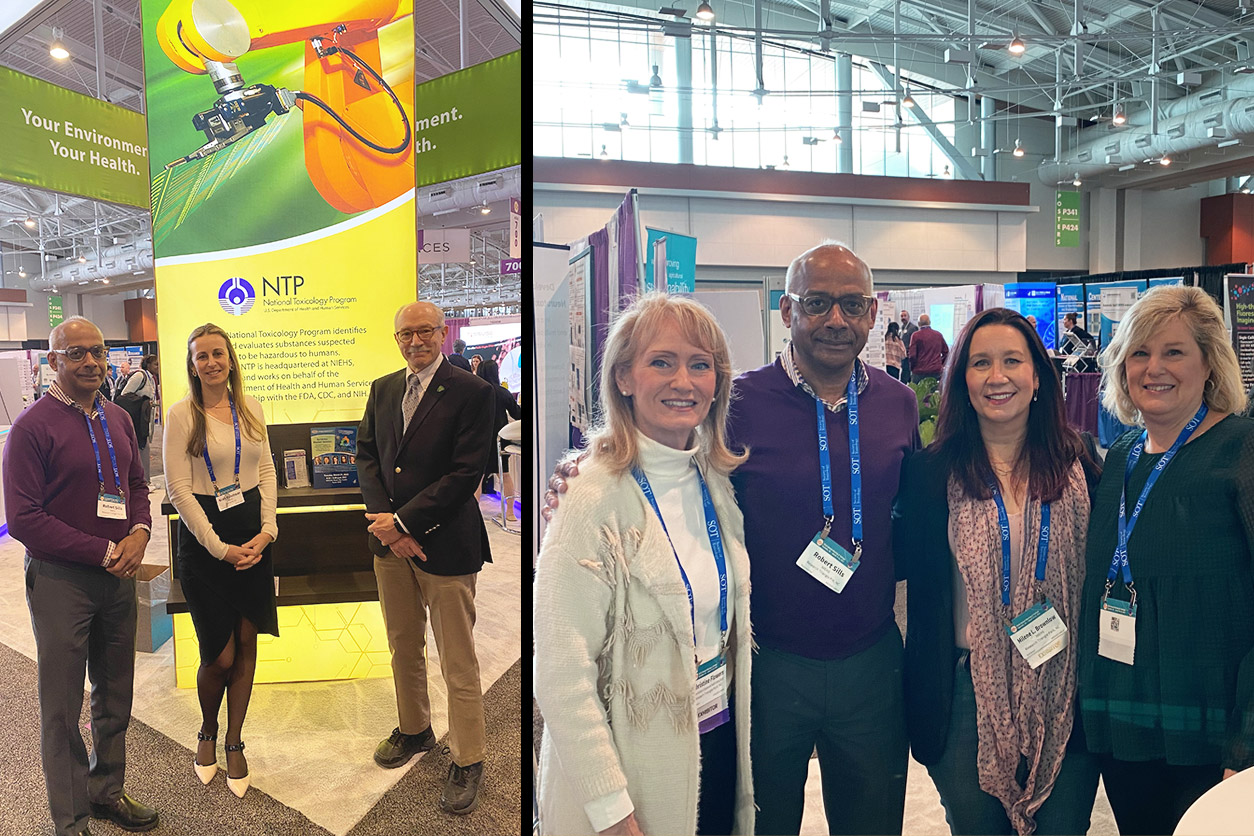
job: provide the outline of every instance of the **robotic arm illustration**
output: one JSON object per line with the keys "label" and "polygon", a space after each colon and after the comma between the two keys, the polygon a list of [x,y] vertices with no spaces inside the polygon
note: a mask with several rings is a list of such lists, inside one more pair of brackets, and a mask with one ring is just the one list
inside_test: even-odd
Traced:
{"label": "robotic arm illustration", "polygon": [[[413,144],[411,140],[412,79],[398,85],[401,95],[382,78],[378,29],[412,14],[412,0],[235,0],[249,12],[247,16],[230,0],[173,0],[157,22],[157,40],[166,56],[184,72],[209,76],[219,97],[211,108],[194,114],[191,125],[208,140],[200,148],[166,165],[166,169],[206,157],[227,147],[264,126],[271,115],[281,116],[295,107],[302,109],[305,165],[316,190],[334,207],[348,214],[380,206],[414,186]],[[235,61],[249,51],[305,41],[304,92],[261,83],[246,86]]]}

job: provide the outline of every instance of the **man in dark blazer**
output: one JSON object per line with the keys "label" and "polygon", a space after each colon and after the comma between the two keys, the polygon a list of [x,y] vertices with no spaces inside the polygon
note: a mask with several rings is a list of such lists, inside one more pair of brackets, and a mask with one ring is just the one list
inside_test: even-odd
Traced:
{"label": "man in dark blazer", "polygon": [[484,562],[491,562],[488,535],[474,495],[487,453],[493,443],[493,391],[487,382],[457,370],[439,352],[447,333],[443,312],[431,303],[417,302],[404,306],[395,317],[395,338],[408,367],[374,381],[358,433],[357,468],[365,505],[381,605],[389,640],[400,724],[376,749],[375,761],[390,769],[435,746],[426,681],[425,642],[428,609],[447,691],[452,762],[439,807],[449,813],[466,814],[476,809],[486,747],[481,684],[473,637],[475,580]]}
{"label": "man in dark blazer", "polygon": [[453,365],[466,371],[472,370],[470,361],[464,355],[466,344],[463,340],[458,339],[454,341],[453,346],[454,353],[448,356],[448,361]]}

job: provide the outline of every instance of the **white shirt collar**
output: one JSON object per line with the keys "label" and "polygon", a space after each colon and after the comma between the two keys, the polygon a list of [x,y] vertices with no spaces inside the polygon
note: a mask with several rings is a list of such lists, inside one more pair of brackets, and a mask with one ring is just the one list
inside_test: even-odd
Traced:
{"label": "white shirt collar", "polygon": [[408,386],[411,380],[416,376],[419,380],[423,391],[425,392],[444,358],[442,354],[438,354],[436,359],[426,367],[416,372],[407,368],[406,384]]}

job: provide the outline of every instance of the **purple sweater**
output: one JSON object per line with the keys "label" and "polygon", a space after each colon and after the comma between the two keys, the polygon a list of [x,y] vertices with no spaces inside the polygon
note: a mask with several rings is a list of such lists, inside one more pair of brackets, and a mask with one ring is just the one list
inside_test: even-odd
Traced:
{"label": "purple sweater", "polygon": [[[25,545],[32,557],[59,563],[100,566],[111,542],[119,542],[138,524],[151,525],[148,489],[131,420],[122,407],[103,401],[122,481],[129,484],[124,492],[129,520],[103,519],[97,516],[98,481],[95,456],[83,414],[48,394],[24,410],[14,422],[4,449],[3,476],[5,512],[10,534]],[[99,416],[93,420],[107,493],[118,493]]]}
{"label": "purple sweater", "polygon": [[[810,658],[826,660],[845,658],[872,646],[892,623],[895,584],[891,532],[891,507],[897,491],[901,464],[907,452],[919,448],[917,401],[911,390],[877,368],[867,367],[869,380],[859,399],[864,538],[861,565],[840,595],[832,591],[795,564],[806,546],[823,525],[815,400],[792,383],[779,361],[737,377],[728,433],[733,448],[750,447],[749,459],[731,475],[744,520],[752,583],[751,604],[755,638],[760,645]],[[830,535],[845,548],[850,548],[852,521],[848,419],[846,413],[827,412],[835,519]]]}

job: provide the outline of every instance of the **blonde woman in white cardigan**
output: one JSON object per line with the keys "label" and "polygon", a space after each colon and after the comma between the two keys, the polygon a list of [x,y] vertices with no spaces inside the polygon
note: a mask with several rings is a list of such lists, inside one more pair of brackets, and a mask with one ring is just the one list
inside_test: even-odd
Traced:
{"label": "blonde woman in white cardigan", "polygon": [[537,563],[535,586],[535,696],[545,720],[539,779],[540,827],[544,834],[751,834],[755,825],[749,750],[750,655],[749,570],[742,521],[727,474],[744,459],[727,450],[724,431],[731,390],[730,358],[724,334],[707,309],[689,299],[656,293],[641,297],[617,318],[607,339],[601,368],[603,426],[589,438],[588,454],[548,530]]}

